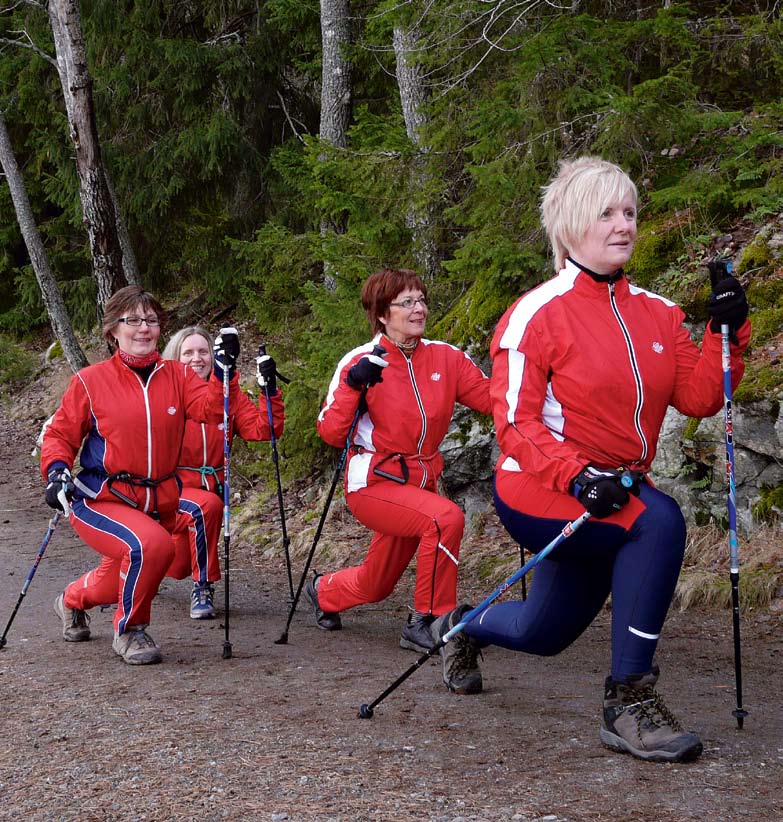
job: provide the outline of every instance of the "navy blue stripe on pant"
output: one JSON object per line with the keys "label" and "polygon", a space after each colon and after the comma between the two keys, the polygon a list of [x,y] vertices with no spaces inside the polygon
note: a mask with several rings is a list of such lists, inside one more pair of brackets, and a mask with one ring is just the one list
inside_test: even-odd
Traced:
{"label": "navy blue stripe on pant", "polygon": [[[629,529],[596,520],[589,521],[536,566],[527,600],[494,604],[466,626],[465,631],[483,644],[491,644],[536,655],[552,656],[565,649],[578,638],[596,617],[611,592],[612,598],[612,677],[618,681],[650,671],[659,636],[669,609],[682,563],[686,534],[685,522],[676,501],[644,483],[639,491],[646,509]],[[537,554],[565,527],[566,521],[534,517],[514,510],[495,494],[495,505],[504,527],[519,544]]]}

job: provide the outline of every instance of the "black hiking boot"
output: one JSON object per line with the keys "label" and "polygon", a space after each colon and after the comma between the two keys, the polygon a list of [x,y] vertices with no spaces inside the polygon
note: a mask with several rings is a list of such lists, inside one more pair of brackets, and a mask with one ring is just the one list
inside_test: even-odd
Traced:
{"label": "black hiking boot", "polygon": [[655,688],[659,673],[656,665],[651,672],[631,679],[626,683],[615,682],[608,676],[605,683],[603,706],[603,719],[599,737],[603,744],[614,750],[628,753],[642,760],[672,762],[683,762],[695,759],[701,754],[703,747],[701,740],[696,734],[684,731],[681,725],[664,703]]}
{"label": "black hiking boot", "polygon": [[[463,632],[454,635],[440,650],[443,664],[443,680],[448,689],[458,694],[480,694],[484,686],[478,662],[480,647],[474,639]],[[430,627],[431,636],[436,643],[452,628],[461,621],[463,615],[473,609],[470,605],[463,604],[454,610],[435,619]]]}
{"label": "black hiking boot", "polygon": [[341,630],[342,626],[339,612],[326,612],[321,609],[318,600],[317,590],[321,574],[314,573],[313,579],[306,584],[305,593],[308,599],[314,608],[316,622],[319,628],[328,631],[334,631]]}
{"label": "black hiking boot", "polygon": [[415,611],[407,616],[407,622],[402,631],[399,647],[421,653],[425,653],[434,647],[435,643],[430,632],[430,627],[436,618],[431,614],[426,614]]}

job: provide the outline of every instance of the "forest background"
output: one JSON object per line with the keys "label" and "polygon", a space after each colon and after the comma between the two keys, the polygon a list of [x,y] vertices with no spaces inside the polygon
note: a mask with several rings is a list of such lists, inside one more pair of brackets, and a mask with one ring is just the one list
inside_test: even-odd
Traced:
{"label": "forest background", "polygon": [[[640,237],[627,271],[632,281],[681,303],[696,328],[705,321],[709,286],[705,263],[717,254],[730,257],[751,301],[754,338],[737,404],[764,402],[771,418],[779,420],[781,391],[783,200],[783,31],[779,2],[550,2],[546,0],[433,0],[374,2],[331,0],[208,1],[22,0],[0,7],[0,109],[53,277],[78,340],[90,339],[103,301],[93,222],[85,219],[84,178],[63,71],[56,19],[81,25],[87,80],[105,176],[112,184],[116,219],[129,241],[116,283],[137,278],[171,309],[174,323],[230,318],[253,329],[250,340],[264,342],[292,383],[286,391],[287,427],[280,447],[285,479],[303,479],[328,460],[312,425],[335,363],[346,350],[369,337],[358,294],[365,276],[382,265],[413,266],[427,279],[431,309],[428,335],[464,347],[484,363],[494,324],[513,299],[552,274],[537,209],[541,189],[563,157],[597,153],[626,167],[640,189]],[[0,383],[13,388],[36,377],[40,351],[51,340],[50,319],[9,186],[0,187]],[[761,487],[753,505],[757,520],[779,526],[783,489],[779,479]],[[241,453],[246,477],[269,478],[269,462],[262,445]],[[765,591],[773,598],[780,581],[780,556],[766,557]]]}

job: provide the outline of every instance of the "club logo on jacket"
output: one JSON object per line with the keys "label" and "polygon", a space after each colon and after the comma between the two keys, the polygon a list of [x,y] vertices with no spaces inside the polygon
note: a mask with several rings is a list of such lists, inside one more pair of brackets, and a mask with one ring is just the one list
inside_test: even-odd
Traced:
{"label": "club logo on jacket", "polygon": [[664,349],[664,347],[660,342],[656,341],[652,343],[652,348],[655,353],[659,354],[663,353]]}
{"label": "club logo on jacket", "polygon": [[224,423],[222,422],[220,423],[219,423],[217,427],[220,431],[224,430]]}
{"label": "club logo on jacket", "polygon": [[431,380],[436,382],[440,380],[442,375],[438,372],[434,372],[431,376]]}
{"label": "club logo on jacket", "polygon": [[173,416],[177,413],[177,409],[173,406],[170,406],[167,410],[168,414]]}

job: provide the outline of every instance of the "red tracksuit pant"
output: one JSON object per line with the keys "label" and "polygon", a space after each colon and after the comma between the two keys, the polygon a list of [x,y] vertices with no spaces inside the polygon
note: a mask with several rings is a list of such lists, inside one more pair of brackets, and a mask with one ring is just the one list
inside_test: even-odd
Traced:
{"label": "red tracksuit pant", "polygon": [[184,579],[190,574],[196,583],[217,582],[221,577],[218,553],[218,545],[223,514],[223,502],[214,492],[203,489],[185,487],[181,494],[173,536],[174,542],[174,557],[166,575],[178,579]]}
{"label": "red tracksuit pant", "polygon": [[418,550],[414,607],[419,612],[440,615],[456,607],[457,578],[459,549],[464,527],[464,516],[458,505],[434,492],[385,480],[347,495],[347,502],[355,517],[375,532],[363,564],[321,576],[318,589],[318,599],[321,609],[328,612],[339,612],[361,604],[383,600],[390,594],[410,561]]}
{"label": "red tracksuit pant", "polygon": [[115,632],[121,634],[131,627],[146,626],[150,623],[151,603],[170,564],[174,553],[172,534],[175,524],[175,511],[162,516],[160,523],[143,513],[123,503],[85,499],[76,499],[72,507],[71,523],[82,540],[104,556],[100,565],[66,587],[64,600],[65,608],[87,610],[98,605],[119,604],[114,619]]}

